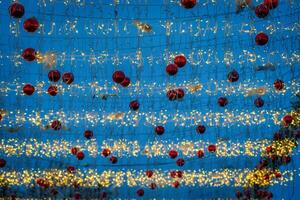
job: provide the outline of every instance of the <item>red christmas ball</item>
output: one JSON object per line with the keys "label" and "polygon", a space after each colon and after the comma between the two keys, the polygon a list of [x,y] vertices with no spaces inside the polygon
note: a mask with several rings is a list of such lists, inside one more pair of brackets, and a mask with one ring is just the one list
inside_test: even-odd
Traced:
{"label": "red christmas ball", "polygon": [[191,9],[192,8],[196,5],[197,1],[198,0],[181,0],[181,5],[187,9]]}
{"label": "red christmas ball", "polygon": [[75,192],[74,195],[74,199],[79,200],[81,198],[81,194],[77,192]]}
{"label": "red christmas ball", "polygon": [[293,117],[291,115],[287,115],[283,117],[283,121],[285,126],[287,126],[291,124],[293,120]]}
{"label": "red christmas ball", "polygon": [[25,20],[23,25],[24,29],[28,32],[35,32],[39,27],[39,23],[35,17],[32,17],[30,18],[26,20]]}
{"label": "red christmas ball", "polygon": [[239,75],[237,71],[236,70],[232,70],[232,71],[228,73],[227,77],[229,81],[230,82],[234,82],[238,81],[239,77]]}
{"label": "red christmas ball", "polygon": [[175,64],[180,68],[184,66],[185,66],[186,62],[186,59],[184,55],[177,55],[174,59],[174,64]]}
{"label": "red christmas ball", "polygon": [[150,185],[150,189],[154,190],[154,189],[158,188],[157,187],[156,183],[151,183]]}
{"label": "red christmas ball", "polygon": [[139,109],[139,102],[136,100],[132,101],[131,101],[129,105],[130,109],[135,111]]}
{"label": "red christmas ball", "polygon": [[23,5],[19,3],[15,2],[16,3],[12,3],[9,8],[9,12],[10,16],[14,17],[15,18],[20,18],[24,15],[25,11],[25,9]]}
{"label": "red christmas ball", "polygon": [[208,147],[208,151],[211,152],[216,152],[216,145],[210,144]]}
{"label": "red christmas ball", "polygon": [[221,107],[225,107],[228,103],[228,101],[226,97],[221,97],[218,99],[218,103]]}
{"label": "red christmas ball", "polygon": [[123,80],[124,82],[125,76],[124,72],[120,71],[115,71],[112,76],[113,81],[119,84],[119,82],[120,84]]}
{"label": "red christmas ball", "polygon": [[167,73],[172,76],[176,74],[178,70],[178,68],[176,64],[169,64],[168,66],[167,64],[166,71]]}
{"label": "red christmas ball", "polygon": [[73,147],[71,148],[71,152],[74,156],[75,155],[79,152],[79,148],[77,147]]}
{"label": "red christmas ball", "polygon": [[176,181],[172,183],[172,185],[174,188],[178,188],[180,185],[179,181]]}
{"label": "red christmas ball", "polygon": [[49,71],[48,75],[48,79],[53,82],[55,82],[59,81],[59,80],[61,76],[59,71],[57,70],[52,70],[50,71]]}
{"label": "red christmas ball", "polygon": [[178,166],[183,166],[185,163],[184,159],[181,158],[177,160],[176,163]]}
{"label": "red christmas ball", "polygon": [[81,151],[79,151],[76,155],[77,159],[79,160],[83,160],[85,156],[83,152]]}
{"label": "red christmas ball", "polygon": [[177,174],[177,172],[176,171],[172,171],[171,170],[170,175],[172,178],[176,178]]}
{"label": "red christmas ball", "polygon": [[151,170],[147,170],[146,172],[146,176],[149,178],[151,178],[153,175],[153,171]]}
{"label": "red christmas ball", "polygon": [[89,130],[86,130],[84,133],[84,137],[88,139],[91,139],[93,136],[93,131]]}
{"label": "red christmas ball", "polygon": [[23,88],[23,93],[27,95],[32,95],[33,94],[35,90],[34,86],[33,86],[30,84],[26,84]]}
{"label": "red christmas ball", "polygon": [[276,90],[282,90],[284,87],[284,82],[281,80],[277,79],[274,83],[273,85]]}
{"label": "red christmas ball", "polygon": [[255,13],[257,17],[262,18],[266,17],[269,13],[269,9],[266,5],[262,4],[258,5],[255,9]]}
{"label": "red christmas ball", "polygon": [[56,95],[58,91],[57,87],[53,85],[50,85],[47,91],[48,91],[48,94],[52,96],[56,96]]}
{"label": "red christmas ball", "polygon": [[182,178],[183,176],[183,172],[181,171],[177,171],[176,173],[178,178]]}
{"label": "red christmas ball", "polygon": [[76,172],[75,171],[75,167],[73,166],[68,166],[67,168],[67,172],[72,173]]}
{"label": "red christmas ball", "polygon": [[168,97],[170,101],[176,100],[177,98],[177,94],[176,90],[172,89],[167,92],[167,97]]}
{"label": "red christmas ball", "polygon": [[127,77],[123,78],[125,79],[119,84],[124,87],[128,87],[130,84],[130,79]]}
{"label": "red christmas ball", "polygon": [[2,159],[0,159],[0,168],[2,168],[6,166],[6,160]]}
{"label": "red christmas ball", "polygon": [[176,89],[177,98],[180,99],[182,99],[184,96],[184,90],[181,88],[177,88],[179,89]]}
{"label": "red christmas ball", "polygon": [[118,160],[117,157],[113,156],[110,157],[110,162],[113,164],[117,163]]}
{"label": "red christmas ball", "polygon": [[140,189],[136,191],[137,195],[139,196],[143,196],[144,194],[144,190],[142,189]]}
{"label": "red christmas ball", "polygon": [[55,130],[60,130],[61,128],[61,122],[57,120],[54,120],[51,124],[51,128]]}
{"label": "red christmas ball", "polygon": [[203,134],[204,133],[206,129],[204,125],[198,125],[196,130],[197,130],[198,133]]}
{"label": "red christmas ball", "polygon": [[178,155],[177,151],[173,150],[170,150],[169,153],[170,158],[174,159],[174,157],[175,159]]}
{"label": "red christmas ball", "polygon": [[105,157],[109,156],[111,153],[112,152],[108,149],[106,148],[102,150],[102,155]]}
{"label": "red christmas ball", "polygon": [[73,73],[69,72],[67,72],[63,74],[62,78],[63,82],[69,85],[70,84],[74,81],[74,77]]}
{"label": "red christmas ball", "polygon": [[259,97],[255,99],[254,103],[257,108],[258,106],[258,108],[263,106],[264,104],[264,100],[260,97]]}
{"label": "red christmas ball", "polygon": [[56,195],[58,194],[58,191],[55,189],[51,189],[50,194],[55,196]]}
{"label": "red christmas ball", "polygon": [[204,151],[202,150],[198,150],[197,153],[197,157],[200,158],[204,157]]}
{"label": "red christmas ball", "polygon": [[162,135],[163,134],[165,130],[163,126],[156,126],[155,129],[156,134],[158,135]]}
{"label": "red christmas ball", "polygon": [[266,33],[261,32],[257,34],[255,38],[256,44],[261,46],[266,44],[267,43],[269,38],[268,39],[268,35],[264,34]]}
{"label": "red christmas ball", "polygon": [[36,53],[35,49],[31,48],[28,48],[24,50],[22,54],[23,59],[27,61],[32,61],[36,59]]}
{"label": "red christmas ball", "polygon": [[264,0],[264,5],[265,5],[270,9],[276,8],[278,6],[279,2],[278,0]]}

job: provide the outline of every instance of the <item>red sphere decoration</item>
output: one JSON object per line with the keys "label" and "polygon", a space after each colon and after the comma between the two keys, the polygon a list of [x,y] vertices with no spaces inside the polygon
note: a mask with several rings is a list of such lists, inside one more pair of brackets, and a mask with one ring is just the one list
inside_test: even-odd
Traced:
{"label": "red sphere decoration", "polygon": [[270,9],[276,8],[278,6],[279,2],[278,0],[264,0],[264,5],[265,5]]}
{"label": "red sphere decoration", "polygon": [[146,172],[146,176],[149,178],[151,178],[153,175],[153,171],[151,170],[147,170]]}
{"label": "red sphere decoration", "polygon": [[218,103],[221,107],[225,107],[228,103],[228,101],[226,97],[221,97],[218,99]]}
{"label": "red sphere decoration", "polygon": [[204,125],[198,125],[197,129],[196,129],[198,133],[203,134],[204,133],[206,129]]}
{"label": "red sphere decoration", "polygon": [[273,85],[276,90],[282,90],[284,87],[284,82],[281,80],[277,79],[274,83]]}
{"label": "red sphere decoration", "polygon": [[130,79],[127,77],[123,78],[125,79],[119,84],[124,87],[128,87],[130,83]]}
{"label": "red sphere decoration", "polygon": [[67,169],[68,172],[71,173],[75,172],[75,167],[73,166],[68,166]]}
{"label": "red sphere decoration", "polygon": [[239,75],[237,71],[236,70],[232,70],[232,71],[228,73],[227,77],[229,81],[230,82],[234,82],[238,81],[239,77]]}
{"label": "red sphere decoration", "polygon": [[183,166],[185,163],[184,159],[181,158],[177,160],[176,163],[178,166]]}
{"label": "red sphere decoration", "polygon": [[169,153],[170,158],[175,159],[178,155],[177,151],[173,150],[170,150]]}
{"label": "red sphere decoration", "polygon": [[93,131],[89,130],[86,130],[84,133],[84,137],[88,139],[91,139],[93,136]]}
{"label": "red sphere decoration", "polygon": [[211,143],[208,147],[208,151],[211,152],[216,152],[216,146],[212,144]]}
{"label": "red sphere decoration", "polygon": [[163,126],[157,126],[156,128],[155,126],[155,131],[157,135],[162,135],[163,134],[165,130]]}
{"label": "red sphere decoration", "polygon": [[57,120],[54,120],[51,124],[51,128],[55,130],[60,130],[61,128],[61,122]]}
{"label": "red sphere decoration", "polygon": [[79,160],[83,160],[85,156],[83,152],[81,151],[79,151],[76,155],[77,159]]}
{"label": "red sphere decoration", "polygon": [[257,34],[255,38],[256,44],[261,46],[266,44],[267,43],[269,38],[268,39],[268,35],[262,32],[261,32]]}
{"label": "red sphere decoration", "polygon": [[111,153],[112,152],[108,149],[106,148],[102,150],[102,155],[105,157],[109,156]]}
{"label": "red sphere decoration", "polygon": [[53,82],[55,82],[59,81],[59,80],[61,76],[59,71],[57,70],[52,70],[50,71],[49,71],[48,75],[48,79]]}
{"label": "red sphere decoration", "polygon": [[136,100],[132,101],[131,101],[129,105],[130,109],[135,111],[139,109],[139,102]]}
{"label": "red sphere decoration", "polygon": [[2,168],[6,166],[6,160],[2,159],[0,159],[0,168]]}
{"label": "red sphere decoration", "polygon": [[182,88],[178,88],[177,90],[176,88],[177,97],[178,99],[182,99],[184,96],[184,90]]}
{"label": "red sphere decoration", "polygon": [[172,178],[176,178],[177,174],[177,172],[176,171],[172,171],[171,170],[170,175]]}
{"label": "red sphere decoration", "polygon": [[28,32],[35,32],[39,27],[39,23],[35,17],[32,17],[30,18],[26,20],[25,20],[23,25],[24,29]]}
{"label": "red sphere decoration", "polygon": [[138,196],[143,196],[144,194],[144,190],[142,189],[138,189],[140,190],[136,190],[138,191],[136,192]]}
{"label": "red sphere decoration", "polygon": [[259,97],[255,99],[254,103],[257,108],[258,106],[258,108],[263,106],[264,104],[264,100],[260,97]]}
{"label": "red sphere decoration", "polygon": [[63,82],[69,85],[70,84],[74,81],[74,77],[73,73],[69,72],[67,72],[63,74],[62,78]]}
{"label": "red sphere decoration", "polygon": [[255,9],[255,13],[257,17],[262,18],[266,17],[269,13],[269,9],[266,5],[262,4],[258,5]]}
{"label": "red sphere decoration", "polygon": [[200,158],[204,157],[204,151],[202,150],[198,150],[197,153],[197,157]]}
{"label": "red sphere decoration", "polygon": [[150,189],[154,190],[154,188],[155,190],[157,186],[156,183],[151,183],[150,185]]}
{"label": "red sphere decoration", "polygon": [[16,3],[11,4],[9,8],[9,12],[10,16],[14,17],[15,18],[20,18],[24,15],[25,11],[25,9],[23,5],[19,3],[16,2]]}
{"label": "red sphere decoration", "polygon": [[176,173],[178,178],[182,178],[183,176],[183,172],[181,171],[177,171]]}
{"label": "red sphere decoration", "polygon": [[172,183],[172,185],[174,188],[178,188],[180,185],[179,181],[176,181]]}
{"label": "red sphere decoration", "polygon": [[198,0],[181,0],[181,5],[187,9],[191,9],[192,8],[196,5],[197,1]]}
{"label": "red sphere decoration", "polygon": [[23,59],[30,62],[31,61],[35,60],[36,58],[36,53],[35,49],[31,48],[28,48],[24,50],[22,54]]}
{"label": "red sphere decoration", "polygon": [[25,93],[27,95],[32,95],[33,94],[35,90],[34,86],[33,86],[30,84],[26,84],[23,88],[23,93]]}
{"label": "red sphere decoration", "polygon": [[110,162],[113,164],[117,163],[118,160],[117,157],[113,156],[110,157]]}
{"label": "red sphere decoration", "polygon": [[174,63],[180,68],[184,66],[185,66],[186,62],[186,59],[184,55],[177,55],[174,59]]}
{"label": "red sphere decoration", "polygon": [[124,72],[120,71],[115,71],[112,76],[113,81],[119,84],[119,82],[120,84],[123,80],[124,82],[125,76]]}
{"label": "red sphere decoration", "polygon": [[53,96],[57,96],[56,95],[58,91],[57,87],[53,85],[52,85],[50,86],[49,86],[48,90],[47,90],[49,95]]}
{"label": "red sphere decoration", "polygon": [[72,147],[71,152],[74,156],[75,155],[79,152],[79,148],[77,147]]}
{"label": "red sphere decoration", "polygon": [[169,64],[166,68],[166,72],[170,75],[172,76],[176,74],[178,70],[178,68],[176,64]]}
{"label": "red sphere decoration", "polygon": [[171,91],[170,89],[167,93],[167,97],[168,97],[170,101],[176,100],[177,98],[177,94],[176,90],[171,89]]}
{"label": "red sphere decoration", "polygon": [[283,121],[285,126],[287,126],[291,124],[293,120],[293,117],[291,115],[287,115],[283,117]]}

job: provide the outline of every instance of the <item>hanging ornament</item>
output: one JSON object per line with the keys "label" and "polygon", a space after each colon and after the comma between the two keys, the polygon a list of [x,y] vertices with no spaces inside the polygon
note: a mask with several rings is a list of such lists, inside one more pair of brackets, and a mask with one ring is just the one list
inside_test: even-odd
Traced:
{"label": "hanging ornament", "polygon": [[79,152],[79,148],[77,147],[73,147],[71,148],[71,152],[74,156],[75,155]]}
{"label": "hanging ornament", "polygon": [[110,159],[109,159],[112,164],[118,163],[116,162],[118,161],[117,157],[113,156],[111,156]]}
{"label": "hanging ornament", "polygon": [[30,62],[31,61],[35,60],[36,58],[36,53],[35,49],[31,48],[28,48],[24,50],[22,54],[23,59]]}
{"label": "hanging ornament", "polygon": [[120,71],[115,71],[112,76],[112,78],[114,82],[119,84],[120,83],[125,79],[125,75],[124,72]]}
{"label": "hanging ornament", "polygon": [[175,159],[178,155],[177,151],[173,150],[170,150],[169,153],[170,158],[174,159],[174,157]]}
{"label": "hanging ornament", "polygon": [[74,173],[75,171],[75,167],[73,166],[68,166],[67,168],[67,172],[70,173]]}
{"label": "hanging ornament", "polygon": [[83,160],[85,156],[83,152],[81,151],[79,151],[76,155],[77,159],[79,160]]}
{"label": "hanging ornament", "polygon": [[0,168],[2,168],[6,166],[6,160],[2,159],[0,159]]}
{"label": "hanging ornament", "polygon": [[258,5],[255,9],[255,13],[257,17],[262,18],[266,17],[269,13],[269,9],[266,5],[262,4]]}
{"label": "hanging ornament", "polygon": [[38,20],[34,17],[32,17],[24,21],[23,25],[24,29],[28,32],[34,32],[39,28],[39,24]]}
{"label": "hanging ornament", "polygon": [[162,135],[163,134],[165,130],[163,126],[156,126],[155,129],[156,134],[158,135]]}
{"label": "hanging ornament", "polygon": [[136,192],[138,196],[143,196],[144,194],[144,190],[142,189],[138,189]]}
{"label": "hanging ornament", "polygon": [[289,126],[292,122],[293,121],[293,117],[291,115],[287,115],[283,117],[283,121],[285,126]]}
{"label": "hanging ornament", "polygon": [[216,152],[216,146],[212,144],[211,143],[208,147],[208,151],[211,152]]}
{"label": "hanging ornament", "polygon": [[174,188],[178,188],[180,185],[179,181],[176,181],[172,183],[172,185]]}
{"label": "hanging ornament", "polygon": [[198,125],[196,130],[197,130],[198,133],[203,134],[204,133],[206,129],[204,125]]}
{"label": "hanging ornament", "polygon": [[111,152],[108,148],[104,148],[102,151],[102,155],[105,157],[109,156],[111,153]]}
{"label": "hanging ornament", "polygon": [[184,159],[181,158],[177,160],[176,163],[177,165],[181,167],[181,165],[182,167],[185,163]]}
{"label": "hanging ornament", "polygon": [[183,89],[181,88],[177,88],[176,90],[176,94],[178,99],[182,99],[184,97],[184,93],[185,94]]}
{"label": "hanging ornament", "polygon": [[204,151],[202,150],[198,150],[197,153],[197,157],[200,158],[204,157]]}
{"label": "hanging ornament", "polygon": [[135,111],[139,109],[139,102],[136,100],[132,101],[131,101],[129,105],[130,109]]}
{"label": "hanging ornament", "polygon": [[275,89],[280,91],[281,90],[284,88],[284,82],[281,80],[277,79],[274,83],[273,85]]}
{"label": "hanging ornament", "polygon": [[197,2],[197,0],[181,0],[181,4],[184,8],[189,9],[193,8],[196,4]]}
{"label": "hanging ornament", "polygon": [[224,107],[228,104],[228,101],[226,97],[220,97],[218,100],[218,102],[219,106]]}
{"label": "hanging ornament", "polygon": [[153,190],[157,188],[157,187],[156,183],[151,183],[149,187],[151,187],[149,188]]}
{"label": "hanging ornament", "polygon": [[69,72],[67,72],[63,74],[62,79],[64,83],[69,85],[74,81],[74,77],[73,73]]}
{"label": "hanging ornament", "polygon": [[84,137],[88,139],[91,139],[93,136],[93,131],[89,130],[86,130],[84,133]]}
{"label": "hanging ornament", "polygon": [[59,80],[61,76],[59,71],[57,70],[52,70],[50,71],[49,71],[48,75],[48,79],[53,82],[55,82],[59,81]]}
{"label": "hanging ornament", "polygon": [[232,70],[232,71],[228,73],[227,77],[229,82],[234,82],[238,81],[239,77],[239,75],[237,71],[236,70]]}
{"label": "hanging ornament", "polygon": [[61,122],[57,120],[54,120],[51,124],[51,128],[54,130],[60,130],[61,128]]}
{"label": "hanging ornament", "polygon": [[261,46],[266,44],[267,43],[269,38],[268,39],[268,35],[262,32],[261,32],[257,34],[255,38],[256,44]]}
{"label": "hanging ornament", "polygon": [[186,62],[186,59],[184,55],[177,55],[174,59],[174,64],[175,64],[180,68],[184,66],[185,66]]}
{"label": "hanging ornament", "polygon": [[119,84],[124,87],[128,87],[130,84],[130,79],[127,77],[123,78],[125,79]]}
{"label": "hanging ornament", "polygon": [[166,71],[170,76],[176,75],[175,74],[177,73],[178,69],[177,65],[173,64],[169,64],[168,66],[167,64]]}
{"label": "hanging ornament", "polygon": [[17,2],[13,3],[12,3],[9,8],[9,12],[10,16],[14,17],[15,18],[20,18],[24,15],[25,11],[25,9],[23,5]]}
{"label": "hanging ornament", "polygon": [[52,96],[56,96],[58,92],[58,90],[56,86],[54,85],[50,85],[47,91],[48,91],[48,94]]}
{"label": "hanging ornament", "polygon": [[177,172],[176,171],[172,171],[171,170],[170,175],[172,178],[176,178],[177,174]]}
{"label": "hanging ornament", "polygon": [[279,3],[279,0],[264,0],[264,3],[263,4],[267,6],[269,9],[273,9],[277,7]]}
{"label": "hanging ornament", "polygon": [[177,94],[176,90],[172,89],[167,92],[167,96],[170,101],[176,100],[177,98]]}
{"label": "hanging ornament", "polygon": [[153,171],[152,170],[148,170],[145,172],[147,177],[150,178],[152,177],[153,173]]}
{"label": "hanging ornament", "polygon": [[264,105],[264,101],[261,97],[257,97],[259,98],[256,98],[254,102],[255,106],[259,108],[263,106]]}
{"label": "hanging ornament", "polygon": [[26,84],[23,88],[23,93],[30,96],[31,95],[33,94],[35,90],[34,86],[33,86],[30,84]]}

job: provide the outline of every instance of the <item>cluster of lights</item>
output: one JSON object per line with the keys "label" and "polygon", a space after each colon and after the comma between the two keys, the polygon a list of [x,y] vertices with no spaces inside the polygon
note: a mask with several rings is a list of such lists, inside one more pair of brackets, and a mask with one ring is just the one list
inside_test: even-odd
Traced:
{"label": "cluster of lights", "polygon": [[[52,169],[44,171],[36,169],[34,170],[6,171],[3,174],[0,170],[0,186],[20,186],[33,187],[37,186],[37,180],[42,179],[47,183],[47,187],[74,187],[75,185],[78,187],[111,187],[109,186],[120,187],[126,185],[130,187],[150,187],[151,183],[155,183],[158,188],[172,187],[173,183],[177,181],[183,186],[196,187],[203,186],[218,187],[222,187],[231,185],[237,187],[246,186],[248,183],[248,177],[251,170],[246,168],[244,169],[227,169],[206,171],[202,170],[191,170],[181,171],[182,177],[173,177],[169,174],[173,171],[153,170],[153,174],[150,178],[146,175],[146,171],[138,170],[123,170],[117,171],[107,170],[100,172],[92,169],[86,170],[75,169],[74,173],[66,170]],[[279,184],[284,186],[289,182],[293,181],[294,174],[298,170],[287,170],[280,173],[281,175],[278,179],[270,178],[269,185],[274,185]],[[273,172],[267,172],[271,174]]]}

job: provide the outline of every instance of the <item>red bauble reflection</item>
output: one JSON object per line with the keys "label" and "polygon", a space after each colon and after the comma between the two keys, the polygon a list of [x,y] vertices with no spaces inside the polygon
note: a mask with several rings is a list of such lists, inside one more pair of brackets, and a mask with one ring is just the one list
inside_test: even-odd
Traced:
{"label": "red bauble reflection", "polygon": [[172,89],[167,92],[167,96],[170,101],[176,100],[177,98],[177,94],[176,90]]}
{"label": "red bauble reflection", "polygon": [[278,0],[264,0],[264,5],[265,5],[270,9],[276,8],[278,6],[279,2]]}
{"label": "red bauble reflection", "polygon": [[216,152],[216,145],[210,144],[208,147],[208,151],[211,152]]}
{"label": "red bauble reflection", "polygon": [[182,88],[178,88],[177,90],[176,88],[177,97],[178,99],[182,99],[184,97],[184,93],[185,94],[183,89]]}
{"label": "red bauble reflection", "polygon": [[282,90],[284,87],[284,82],[281,80],[276,80],[273,85],[276,90]]}
{"label": "red bauble reflection", "polygon": [[266,17],[269,13],[269,9],[266,5],[262,4],[258,5],[255,9],[255,13],[257,17],[262,18]]}
{"label": "red bauble reflection", "polygon": [[23,59],[30,62],[31,61],[35,60],[36,58],[36,53],[35,49],[31,48],[28,48],[24,50],[22,54]]}
{"label": "red bauble reflection", "polygon": [[49,71],[48,75],[48,79],[53,82],[55,82],[59,81],[59,80],[61,76],[59,71],[57,70],[52,70],[50,71]]}
{"label": "red bauble reflection", "polygon": [[74,156],[75,155],[79,152],[79,148],[77,147],[73,147],[71,148],[71,152]]}
{"label": "red bauble reflection", "polygon": [[236,70],[232,70],[232,71],[228,73],[227,77],[229,81],[230,82],[234,82],[238,81],[239,77],[239,75],[237,71]]}
{"label": "red bauble reflection", "polygon": [[85,156],[83,152],[81,151],[79,151],[76,155],[77,159],[79,160],[83,160]]}
{"label": "red bauble reflection", "polygon": [[144,190],[142,189],[140,189],[136,191],[137,195],[139,196],[143,196],[144,194]]}
{"label": "red bauble reflection", "polygon": [[28,32],[35,32],[39,27],[39,23],[35,17],[32,17],[24,21],[23,25],[24,29]]}
{"label": "red bauble reflection", "polygon": [[225,107],[228,103],[228,101],[226,97],[221,97],[218,99],[218,103],[221,107]]}
{"label": "red bauble reflection", "polygon": [[185,163],[184,159],[181,158],[177,160],[176,163],[178,166],[183,166]]}
{"label": "red bauble reflection", "polygon": [[162,135],[163,134],[165,130],[163,126],[156,126],[155,129],[156,134],[158,135]]}
{"label": "red bauble reflection", "polygon": [[263,106],[264,104],[264,100],[260,97],[259,97],[255,99],[254,103],[257,108],[258,106],[258,108]]}
{"label": "red bauble reflection", "polygon": [[198,133],[203,134],[204,133],[206,129],[204,125],[198,125],[196,130],[197,130]]}
{"label": "red bauble reflection", "polygon": [[261,46],[266,44],[267,43],[269,38],[268,39],[268,35],[264,34],[266,33],[261,32],[257,34],[255,38],[256,43]]}
{"label": "red bauble reflection", "polygon": [[32,95],[33,94],[35,90],[34,86],[33,86],[30,84],[26,84],[23,88],[23,93],[27,95]]}
{"label": "red bauble reflection", "polygon": [[132,101],[131,101],[129,105],[130,109],[135,111],[139,109],[139,102],[136,100]]}
{"label": "red bauble reflection", "polygon": [[283,121],[285,126],[287,126],[291,124],[293,120],[293,117],[291,115],[287,115],[283,117]]}
{"label": "red bauble reflection", "polygon": [[102,150],[102,155],[105,157],[109,156],[111,153],[111,151],[107,148],[106,148]]}
{"label": "red bauble reflection", "polygon": [[173,150],[170,150],[169,153],[170,158],[174,159],[174,157],[175,159],[178,155],[177,151]]}
{"label": "red bauble reflection", "polygon": [[130,79],[127,77],[123,78],[125,79],[119,84],[124,87],[128,87],[130,83]]}
{"label": "red bauble reflection", "polygon": [[54,120],[51,124],[51,128],[54,130],[60,130],[61,128],[61,122],[57,120]]}
{"label": "red bauble reflection", "polygon": [[204,151],[202,150],[198,150],[197,153],[197,157],[200,158],[204,157]]}
{"label": "red bauble reflection", "polygon": [[112,76],[113,81],[119,84],[120,83],[125,79],[125,75],[124,72],[120,71],[115,71]]}
{"label": "red bauble reflection", "polygon": [[48,90],[47,90],[49,95],[54,96],[56,96],[58,91],[57,87],[53,85],[49,86]]}
{"label": "red bauble reflection", "polygon": [[21,18],[24,14],[25,13],[25,9],[23,5],[19,3],[15,2],[16,3],[11,4],[9,8],[9,12],[10,16],[11,16],[15,18]]}
{"label": "red bauble reflection", "polygon": [[178,188],[180,185],[179,181],[176,181],[172,183],[172,185],[174,188]]}
{"label": "red bauble reflection", "polygon": [[67,72],[63,74],[62,78],[63,82],[69,85],[70,84],[74,81],[74,77],[73,73],[69,72]]}
{"label": "red bauble reflection", "polygon": [[169,64],[166,68],[166,72],[170,75],[172,76],[176,74],[178,70],[178,68],[176,64]]}
{"label": "red bauble reflection", "polygon": [[84,137],[88,139],[91,139],[93,136],[93,131],[89,130],[86,130],[84,133]]}
{"label": "red bauble reflection", "polygon": [[112,164],[118,163],[116,162],[118,161],[117,157],[113,156],[111,156],[110,159],[109,159]]}
{"label": "red bauble reflection", "polygon": [[146,176],[149,178],[151,178],[153,175],[153,171],[151,170],[147,170],[146,172]]}
{"label": "red bauble reflection", "polygon": [[76,172],[75,171],[75,167],[73,166],[68,166],[67,168],[67,172],[72,173]]}
{"label": "red bauble reflection", "polygon": [[187,9],[191,9],[192,8],[196,5],[197,1],[198,0],[181,0],[181,5]]}
{"label": "red bauble reflection", "polygon": [[186,62],[186,59],[184,55],[177,55],[174,59],[174,64],[175,64],[180,68],[184,66],[185,66]]}
{"label": "red bauble reflection", "polygon": [[6,166],[6,160],[2,159],[0,159],[0,168],[2,168]]}

